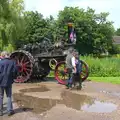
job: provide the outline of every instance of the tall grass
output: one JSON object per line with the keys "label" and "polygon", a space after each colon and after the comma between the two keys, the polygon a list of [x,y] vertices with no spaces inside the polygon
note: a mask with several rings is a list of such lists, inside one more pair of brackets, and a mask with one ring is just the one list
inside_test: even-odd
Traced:
{"label": "tall grass", "polygon": [[14,48],[12,44],[8,44],[7,46],[4,46],[3,50],[7,51],[8,52],[13,52],[14,50]]}
{"label": "tall grass", "polygon": [[115,77],[120,76],[120,58],[118,57],[99,58],[95,58],[91,56],[81,56],[82,61],[83,60],[88,64],[89,68],[90,75],[88,76],[93,77]]}

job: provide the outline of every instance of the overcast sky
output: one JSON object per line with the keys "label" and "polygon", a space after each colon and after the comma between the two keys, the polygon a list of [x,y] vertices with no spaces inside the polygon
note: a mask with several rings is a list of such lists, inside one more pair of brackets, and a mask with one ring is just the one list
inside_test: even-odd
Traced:
{"label": "overcast sky", "polygon": [[71,6],[75,7],[78,6],[78,7],[86,9],[89,5],[89,7],[95,9],[96,13],[105,12],[109,12],[110,14],[108,18],[108,19],[113,21],[114,23],[114,27],[117,28],[115,29],[120,28],[120,18],[119,14],[120,10],[120,2],[119,2],[120,0],[24,0],[25,2],[25,8],[26,10],[30,10],[37,11],[43,14],[44,17],[46,17],[50,15],[53,15],[55,18],[57,15],[59,10],[64,10],[62,9],[66,6]]}

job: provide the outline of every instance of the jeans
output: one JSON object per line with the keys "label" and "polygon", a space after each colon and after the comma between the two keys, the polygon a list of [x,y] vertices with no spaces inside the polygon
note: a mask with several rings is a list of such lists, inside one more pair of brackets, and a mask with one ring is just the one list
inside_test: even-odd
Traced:
{"label": "jeans", "polygon": [[68,83],[71,84],[73,84],[73,82],[75,79],[76,74],[74,73],[73,72],[68,80]]}
{"label": "jeans", "polygon": [[68,85],[71,81],[72,83],[72,69],[68,68],[67,69],[68,77],[67,83]]}
{"label": "jeans", "polygon": [[75,85],[77,81],[79,83],[79,87],[82,87],[82,79],[80,73],[76,73],[76,78],[73,80],[75,80],[74,83]]}
{"label": "jeans", "polygon": [[12,98],[12,85],[10,86],[4,87],[0,87],[0,112],[3,112],[3,102],[4,94],[4,90],[6,92],[7,100],[7,112],[9,112],[13,111]]}
{"label": "jeans", "polygon": [[78,81],[79,84],[79,88],[83,87],[81,86],[82,82],[82,79],[79,72],[79,74],[77,73],[75,73],[77,74],[73,73],[69,75],[69,79],[67,81],[67,85],[69,85],[69,87],[72,87],[72,84],[74,84],[74,87]]}

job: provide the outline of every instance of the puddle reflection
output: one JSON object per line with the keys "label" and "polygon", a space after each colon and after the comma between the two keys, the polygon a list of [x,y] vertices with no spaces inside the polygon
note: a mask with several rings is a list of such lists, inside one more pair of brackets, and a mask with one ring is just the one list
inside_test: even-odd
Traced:
{"label": "puddle reflection", "polygon": [[81,110],[89,112],[111,112],[117,109],[117,106],[111,103],[107,103],[98,101],[94,101],[96,100],[88,96],[84,95],[76,94],[69,91],[64,91],[61,93],[61,97],[62,99],[60,100],[56,99],[40,98],[24,95],[24,92],[43,92],[48,91],[50,90],[44,87],[40,87],[42,88],[35,88],[25,89],[21,90],[21,93],[17,93],[13,94],[14,100],[16,101],[20,108],[24,109],[27,108],[32,109],[33,112],[38,113],[46,112],[46,111],[50,110],[50,109],[58,104],[63,104],[67,106],[68,108],[72,108],[77,110]]}

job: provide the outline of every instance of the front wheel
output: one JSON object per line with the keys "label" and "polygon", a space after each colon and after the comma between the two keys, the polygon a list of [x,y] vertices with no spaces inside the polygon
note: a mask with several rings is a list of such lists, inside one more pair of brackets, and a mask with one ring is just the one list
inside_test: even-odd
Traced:
{"label": "front wheel", "polygon": [[[67,79],[68,81],[69,75],[67,74],[65,61],[61,61],[63,62],[59,62],[57,65],[55,69],[55,79],[61,84],[66,84]],[[89,71],[87,63],[81,60],[82,64],[82,71],[80,75],[81,75],[82,81],[86,80],[89,74]]]}

